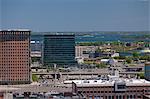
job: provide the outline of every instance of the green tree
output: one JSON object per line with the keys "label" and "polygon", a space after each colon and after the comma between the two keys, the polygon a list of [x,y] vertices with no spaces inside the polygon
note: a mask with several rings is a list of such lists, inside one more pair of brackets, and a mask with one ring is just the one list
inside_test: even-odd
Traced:
{"label": "green tree", "polygon": [[139,56],[140,56],[138,52],[133,52],[132,56],[135,58],[139,58]]}
{"label": "green tree", "polygon": [[114,59],[125,59],[125,57],[123,56],[116,56],[118,57],[114,57]]}
{"label": "green tree", "polygon": [[141,72],[136,75],[138,76],[142,79],[145,79],[144,74],[144,72]]}
{"label": "green tree", "polygon": [[126,57],[125,59],[127,63],[131,63],[132,62],[132,58],[130,57]]}
{"label": "green tree", "polygon": [[89,64],[87,65],[94,64],[94,62],[92,61],[84,61],[84,64]]}
{"label": "green tree", "polygon": [[150,56],[148,55],[143,55],[145,56],[140,56],[139,60],[140,59],[141,60],[145,60],[150,61]]}
{"label": "green tree", "polygon": [[104,63],[99,63],[101,64],[96,64],[96,67],[99,68],[106,68],[108,66]]}
{"label": "green tree", "polygon": [[103,42],[79,42],[81,43],[76,43],[76,45],[85,46],[99,46],[103,44]]}
{"label": "green tree", "polygon": [[38,79],[37,75],[33,74],[32,75],[32,80],[33,82],[38,81]]}
{"label": "green tree", "polygon": [[41,62],[41,58],[36,57],[32,57],[31,60],[33,62]]}

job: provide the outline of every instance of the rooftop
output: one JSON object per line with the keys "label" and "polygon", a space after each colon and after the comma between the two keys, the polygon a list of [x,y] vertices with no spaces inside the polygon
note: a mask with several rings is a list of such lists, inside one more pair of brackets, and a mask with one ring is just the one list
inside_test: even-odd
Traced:
{"label": "rooftop", "polygon": [[100,79],[98,80],[75,80],[71,81],[73,82],[78,86],[113,86],[115,82],[122,82],[126,83],[126,86],[144,86],[142,85],[146,86],[150,86],[150,81],[148,81],[144,79],[132,79],[134,78],[130,79],[125,79],[121,78],[117,79],[114,75],[114,78],[113,79],[105,80]]}
{"label": "rooftop", "polygon": [[73,32],[31,32],[32,36],[42,36],[55,35],[59,35],[57,36],[62,35],[73,35],[74,37],[75,33]]}
{"label": "rooftop", "polygon": [[70,35],[68,36],[73,35],[74,36],[76,34],[72,33],[67,33],[55,32],[43,32],[44,37],[45,36],[50,36],[48,35],[52,36],[50,35],[57,35],[55,36],[59,35],[57,36],[64,35]]}
{"label": "rooftop", "polygon": [[0,28],[0,31],[31,31],[28,29],[5,29],[1,30]]}

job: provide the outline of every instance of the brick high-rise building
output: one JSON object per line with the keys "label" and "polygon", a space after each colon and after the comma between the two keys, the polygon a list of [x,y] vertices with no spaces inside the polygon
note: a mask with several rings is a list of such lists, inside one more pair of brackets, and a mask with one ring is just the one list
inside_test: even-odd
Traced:
{"label": "brick high-rise building", "polygon": [[21,29],[22,30],[0,30],[0,84],[25,84],[30,83],[30,32],[29,30],[25,30]]}

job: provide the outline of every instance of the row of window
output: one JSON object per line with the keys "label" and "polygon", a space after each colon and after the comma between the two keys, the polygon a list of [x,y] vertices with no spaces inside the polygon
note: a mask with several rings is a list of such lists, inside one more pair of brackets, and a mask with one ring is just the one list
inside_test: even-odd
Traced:
{"label": "row of window", "polygon": [[140,95],[138,95],[137,98],[136,97],[136,95],[125,95],[127,96],[123,95],[119,95],[115,96],[89,96],[88,95],[89,99],[93,99],[94,98],[95,99],[138,99],[142,97]]}
{"label": "row of window", "polygon": [[20,52],[20,53],[24,52],[25,53],[29,53],[30,50],[27,48],[28,49],[21,48],[17,49],[19,48],[13,49],[2,49],[0,48],[1,49],[0,52],[0,53],[4,54],[2,53],[12,53],[16,54]]}
{"label": "row of window", "polygon": [[1,48],[21,48],[28,47],[30,46],[26,44],[22,45],[23,44],[20,45],[16,46],[18,45],[12,46],[13,45],[7,46],[1,46]]}
{"label": "row of window", "polygon": [[19,56],[29,56],[29,53],[28,52],[24,53],[26,52],[9,52],[5,53],[7,52],[3,53],[5,52],[1,53],[0,52],[1,56],[10,56],[8,57],[12,56],[16,56],[14,57]]}
{"label": "row of window", "polygon": [[5,34],[29,34],[31,32],[27,31],[9,31],[5,30],[7,31],[0,31],[0,35]]}
{"label": "row of window", "polygon": [[8,63],[9,64],[13,64],[18,63],[16,64],[21,63],[28,63],[29,61],[29,57],[21,58],[9,57],[10,56],[6,57],[0,58],[0,64],[4,63],[4,64]]}
{"label": "row of window", "polygon": [[[78,92],[85,93],[116,93],[113,91],[80,91]],[[138,90],[134,91],[136,90],[133,90],[129,91],[125,91],[129,93],[134,92],[143,92],[143,90]],[[147,92],[147,90],[144,91]]]}
{"label": "row of window", "polygon": [[25,81],[23,80],[27,81],[29,79],[25,78],[19,78],[15,79],[2,79],[2,81],[6,81],[4,80],[11,81],[17,81],[15,80],[21,81]]}
{"label": "row of window", "polygon": [[2,46],[15,45],[23,45],[21,44],[25,45],[30,43],[28,42],[12,42],[14,41],[11,42],[7,43],[9,42],[5,43],[6,42],[1,43]]}
{"label": "row of window", "polygon": [[10,73],[3,75],[1,73],[0,77],[4,77],[2,78],[7,77],[13,77],[11,76],[16,77],[21,77],[26,75],[30,73],[26,72],[24,73]]}
{"label": "row of window", "polygon": [[[22,60],[20,59],[16,60],[13,58],[2,58],[2,60],[2,62],[0,59],[0,64],[3,65],[9,64],[10,65],[18,65],[28,64],[29,60],[27,58]],[[5,60],[3,60],[3,59],[7,59]],[[10,59],[12,60],[9,60]],[[15,64],[15,63],[16,63],[17,64]],[[23,64],[21,64],[21,63],[22,63]]]}
{"label": "row of window", "polygon": [[[29,66],[29,64],[13,64],[15,65],[9,64],[0,64],[1,67],[0,68],[4,69],[7,68],[21,68],[19,69],[24,68],[29,68],[26,66]],[[23,66],[25,67],[20,67]]]}
{"label": "row of window", "polygon": [[[20,68],[14,67],[14,69],[12,68],[8,68],[6,69],[8,73],[11,72],[12,72],[16,73],[22,71],[20,72],[25,72],[30,71],[26,69],[28,68]],[[3,70],[1,70],[3,69],[0,69],[1,73],[7,72]]]}
{"label": "row of window", "polygon": [[2,57],[0,59],[4,59],[5,61],[5,59],[9,60],[9,59],[13,60],[15,57],[21,57],[18,59],[28,59],[29,57],[29,55],[18,55],[16,54],[14,58],[14,55],[0,55]]}

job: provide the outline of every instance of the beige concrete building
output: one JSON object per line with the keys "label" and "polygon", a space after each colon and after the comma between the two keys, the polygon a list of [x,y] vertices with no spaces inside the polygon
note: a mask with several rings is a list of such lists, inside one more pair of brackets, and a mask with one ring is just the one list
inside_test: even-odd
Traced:
{"label": "beige concrete building", "polygon": [[76,56],[75,54],[76,57],[89,58],[89,53],[91,52],[95,52],[98,47],[99,46],[75,46],[75,52]]}

